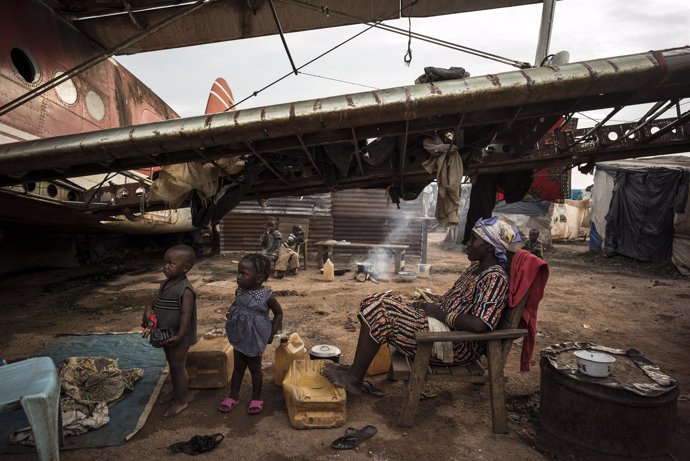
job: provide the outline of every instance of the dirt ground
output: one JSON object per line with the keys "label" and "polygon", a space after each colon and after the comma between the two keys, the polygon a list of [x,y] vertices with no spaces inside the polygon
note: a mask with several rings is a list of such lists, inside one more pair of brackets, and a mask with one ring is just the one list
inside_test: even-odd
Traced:
{"label": "dirt ground", "polygon": [[[382,399],[368,395],[348,396],[346,425],[335,429],[296,430],[290,427],[281,389],[272,385],[272,363],[276,340],[264,356],[264,413],[249,417],[242,406],[228,414],[220,414],[215,407],[228,389],[190,391],[190,407],[176,418],[162,419],[163,407],[156,404],[143,429],[124,446],[62,451],[63,460],[163,459],[170,456],[164,447],[197,434],[224,433],[225,439],[217,449],[204,455],[202,459],[289,460],[367,459],[384,460],[485,460],[584,459],[591,455],[561,444],[548,444],[550,437],[539,430],[537,415],[540,376],[538,351],[552,344],[568,341],[587,341],[616,348],[635,347],[680,383],[677,424],[670,456],[661,459],[690,459],[690,403],[687,398],[690,375],[687,356],[690,351],[690,316],[688,312],[690,280],[677,274],[672,267],[639,263],[620,257],[607,259],[588,253],[586,242],[561,243],[545,253],[552,273],[539,309],[538,338],[530,372],[519,373],[519,346],[513,347],[506,370],[510,425],[509,435],[492,434],[487,387],[438,383],[428,389],[438,397],[421,401],[414,428],[400,428],[396,422],[404,391],[403,383],[374,378],[386,394]],[[0,281],[3,303],[0,324],[0,354],[10,360],[28,357],[57,334],[139,330],[142,308],[155,294],[156,282],[162,278],[159,259],[144,259],[65,270],[50,270],[6,276]],[[405,292],[420,286],[441,294],[469,264],[461,250],[442,248],[443,233],[430,234],[428,262],[432,264],[431,277],[410,282],[355,282],[352,271],[326,284],[311,260],[311,267],[297,276],[269,282],[284,309],[284,332],[297,331],[308,346],[325,343],[336,345],[344,351],[343,364],[352,361],[358,328],[356,312],[360,298],[371,292],[393,289]],[[225,314],[234,296],[237,253],[201,259],[189,275],[198,292],[199,334],[224,325]],[[356,450],[334,451],[329,444],[349,427],[361,427],[373,423],[379,432]],[[342,255],[336,258],[336,268],[353,268],[357,257]],[[35,455],[1,455],[4,460],[31,460]],[[242,387],[241,400],[245,405],[249,398],[249,376]],[[407,265],[415,268],[418,261],[408,256]]]}

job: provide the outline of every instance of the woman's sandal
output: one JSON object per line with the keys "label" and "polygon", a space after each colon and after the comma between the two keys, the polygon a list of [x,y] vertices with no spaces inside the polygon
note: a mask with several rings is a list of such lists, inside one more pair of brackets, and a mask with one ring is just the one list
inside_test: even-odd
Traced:
{"label": "woman's sandal", "polygon": [[365,380],[364,380],[362,385],[362,389],[364,393],[372,395],[377,397],[381,397],[385,396],[385,391],[374,386],[374,385],[371,381]]}
{"label": "woman's sandal", "polygon": [[217,407],[219,411],[223,413],[227,413],[234,409],[239,403],[239,401],[234,399],[230,397],[225,397],[220,403]]}
{"label": "woman's sandal", "polygon": [[247,408],[247,413],[251,415],[255,415],[261,413],[263,410],[263,401],[261,400],[251,400],[248,405]]}

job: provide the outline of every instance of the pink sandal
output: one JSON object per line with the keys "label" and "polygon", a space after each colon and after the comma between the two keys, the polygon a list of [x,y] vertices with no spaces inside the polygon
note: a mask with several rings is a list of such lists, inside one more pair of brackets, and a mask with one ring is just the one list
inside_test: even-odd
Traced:
{"label": "pink sandal", "polygon": [[234,399],[230,397],[225,397],[217,407],[219,411],[223,413],[227,413],[229,412],[236,407],[239,403],[239,401]]}
{"label": "pink sandal", "polygon": [[247,408],[247,413],[251,415],[255,415],[261,413],[263,409],[263,401],[261,400],[251,400]]}

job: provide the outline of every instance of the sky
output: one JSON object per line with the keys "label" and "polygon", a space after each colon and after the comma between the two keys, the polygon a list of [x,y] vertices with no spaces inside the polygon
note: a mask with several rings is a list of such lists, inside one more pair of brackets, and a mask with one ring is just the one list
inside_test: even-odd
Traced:
{"label": "sky", "polygon": [[[407,37],[375,29],[371,29],[348,43],[301,70],[312,75],[292,75],[237,106],[241,109],[305,100],[412,84],[427,66],[465,68],[472,76],[513,71],[512,66],[413,39],[411,43],[412,60],[408,67],[403,59],[407,50]],[[153,90],[182,117],[203,114],[212,82],[218,77],[226,78],[238,102],[292,71],[279,35],[115,57],[116,59]],[[690,45],[690,0],[562,0],[557,2],[549,53],[567,50],[570,54],[570,62],[640,53],[645,51]],[[542,6],[531,5],[425,18],[412,18],[411,26],[414,32],[519,61],[534,62],[537,47]],[[286,34],[286,40],[295,63],[298,67],[366,28],[366,24]],[[610,123],[633,121],[647,110],[638,106],[619,112]],[[582,114],[580,126],[592,126],[594,120],[603,118],[608,111],[593,111]],[[573,169],[573,188],[582,188],[592,183],[592,176],[584,176]],[[396,27],[408,29],[408,20],[386,21]],[[682,105],[690,104],[687,98]]]}

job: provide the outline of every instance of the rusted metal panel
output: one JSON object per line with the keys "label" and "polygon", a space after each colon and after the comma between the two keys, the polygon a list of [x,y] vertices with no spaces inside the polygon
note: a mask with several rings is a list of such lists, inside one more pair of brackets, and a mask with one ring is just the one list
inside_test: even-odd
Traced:
{"label": "rusted metal panel", "polygon": [[408,219],[417,218],[423,214],[423,207],[421,198],[421,194],[416,200],[411,201],[401,200],[399,208],[387,198],[385,190],[377,189],[351,189],[333,193],[333,216],[357,217],[361,216],[374,217],[388,217],[396,219]]}
{"label": "rusted metal panel", "polygon": [[334,193],[333,210],[333,239],[362,243],[382,243],[410,245],[409,254],[420,254],[421,248],[421,222],[419,218],[423,213],[423,205],[421,196],[413,201],[400,201],[400,210],[386,198],[384,191],[380,190],[368,190],[354,189]]}
{"label": "rusted metal panel", "polygon": [[288,222],[292,219],[309,219],[308,240],[314,242],[333,238],[333,222],[330,215],[271,214],[246,213],[240,213],[232,211],[225,216],[222,221],[221,230],[222,236],[221,251],[239,251],[252,252],[260,250],[259,237],[263,231],[266,222],[269,216],[278,218],[282,221]]}
{"label": "rusted metal panel", "polygon": [[330,193],[316,194],[302,196],[273,197],[265,201],[266,206],[262,207],[256,200],[246,200],[241,202],[237,207],[232,210],[236,213],[248,213],[268,215],[287,215],[330,216],[332,205],[332,198]]}

